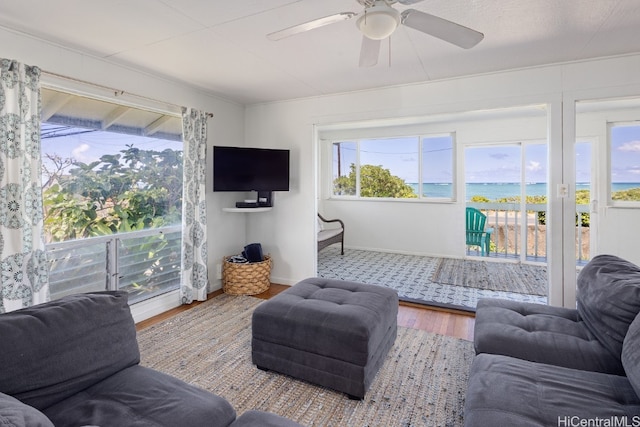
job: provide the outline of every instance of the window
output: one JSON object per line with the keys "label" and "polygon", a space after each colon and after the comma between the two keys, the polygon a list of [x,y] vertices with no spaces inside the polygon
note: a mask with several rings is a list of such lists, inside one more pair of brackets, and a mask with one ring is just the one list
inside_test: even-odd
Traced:
{"label": "window", "polygon": [[640,123],[637,122],[633,123],[613,123],[608,126],[610,131],[609,138],[610,171],[609,180],[609,198],[611,205],[618,206],[640,206]]}
{"label": "window", "polygon": [[357,142],[338,142],[333,144],[333,175],[333,194],[343,196],[356,196],[356,168]]}
{"label": "window", "polygon": [[51,262],[50,286],[53,299],[70,293],[110,289],[129,290],[131,303],[179,288],[180,272],[182,173],[182,151],[181,120],[178,116],[145,110],[51,90],[43,89],[43,118],[41,132],[43,167],[42,176],[45,213],[45,239]]}
{"label": "window", "polygon": [[355,141],[346,141],[334,142],[332,147],[333,163],[333,196],[354,196],[362,198],[419,199],[453,199],[453,133],[444,135],[362,139]]}
{"label": "window", "polygon": [[454,162],[453,155],[453,134],[447,135],[422,137],[422,197],[429,198],[435,198],[454,199],[454,194],[453,183],[454,173],[453,166]]}

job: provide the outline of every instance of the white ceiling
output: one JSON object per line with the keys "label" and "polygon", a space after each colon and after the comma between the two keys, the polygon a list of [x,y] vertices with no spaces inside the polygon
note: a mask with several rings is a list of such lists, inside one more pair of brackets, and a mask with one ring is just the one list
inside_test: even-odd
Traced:
{"label": "white ceiling", "polygon": [[399,10],[414,8],[458,23],[484,33],[485,39],[473,49],[465,50],[407,27],[400,26],[391,37],[390,53],[384,42],[378,65],[371,68],[358,68],[361,37],[354,18],[277,41],[268,40],[265,34],[311,20],[344,11],[361,12],[362,6],[355,0],[71,0],[16,0],[0,2],[0,25],[86,53],[194,85],[215,94],[244,104],[306,97],[408,83],[419,82],[553,63],[640,52],[640,0],[425,0],[411,6],[393,5]]}

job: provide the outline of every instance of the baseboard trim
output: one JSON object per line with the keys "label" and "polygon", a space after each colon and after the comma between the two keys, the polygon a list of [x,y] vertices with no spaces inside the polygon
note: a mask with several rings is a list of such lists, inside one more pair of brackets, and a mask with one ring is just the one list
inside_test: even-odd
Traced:
{"label": "baseboard trim", "polygon": [[179,290],[175,290],[131,305],[130,308],[135,323],[145,320],[179,306],[181,305]]}

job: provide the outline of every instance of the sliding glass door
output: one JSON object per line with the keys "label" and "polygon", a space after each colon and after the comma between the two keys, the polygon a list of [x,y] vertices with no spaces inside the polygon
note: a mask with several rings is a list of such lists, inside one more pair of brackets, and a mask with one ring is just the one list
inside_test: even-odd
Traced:
{"label": "sliding glass door", "polygon": [[[547,176],[547,144],[543,141],[520,142],[485,145],[469,145],[465,147],[465,194],[467,206],[475,207],[487,215],[487,227],[492,228],[490,257],[499,257],[526,262],[535,262],[546,263],[546,248]],[[472,248],[466,252],[468,256],[480,255]]]}

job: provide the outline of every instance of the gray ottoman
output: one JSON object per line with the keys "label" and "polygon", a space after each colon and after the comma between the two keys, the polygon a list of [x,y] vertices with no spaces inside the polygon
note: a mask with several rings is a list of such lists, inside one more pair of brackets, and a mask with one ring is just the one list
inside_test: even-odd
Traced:
{"label": "gray ottoman", "polygon": [[398,297],[396,291],[379,286],[322,278],[311,278],[302,281],[257,307],[252,317],[252,360],[261,369],[272,370],[346,393],[352,398],[362,399],[396,339],[397,329]]}

